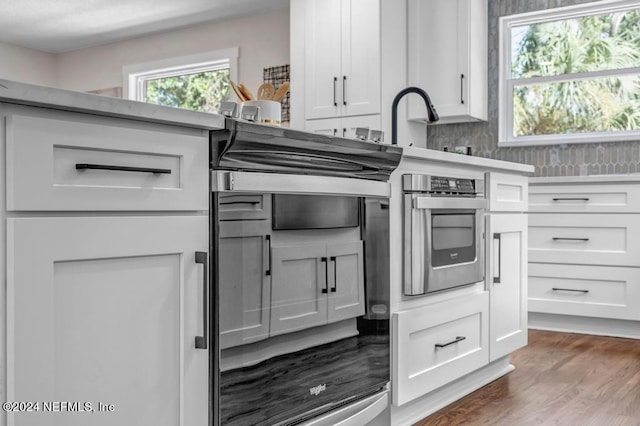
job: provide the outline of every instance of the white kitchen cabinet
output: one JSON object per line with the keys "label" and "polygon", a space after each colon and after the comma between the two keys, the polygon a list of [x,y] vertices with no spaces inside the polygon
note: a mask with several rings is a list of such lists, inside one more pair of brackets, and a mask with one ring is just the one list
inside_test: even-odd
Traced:
{"label": "white kitchen cabinet", "polygon": [[603,176],[535,178],[530,185],[529,258],[529,296],[530,326],[536,328],[636,338],[640,338],[640,285],[638,270],[640,266],[640,245],[636,236],[640,233],[640,188],[636,177],[630,176]]}
{"label": "white kitchen cabinet", "polygon": [[362,241],[309,245],[291,245],[271,248],[272,261],[271,336],[356,317],[364,314],[364,278]]}
{"label": "white kitchen cabinet", "polygon": [[313,120],[307,120],[305,124],[305,130],[312,132],[330,136],[335,136],[349,138],[356,138],[356,128],[366,128],[378,131],[381,127],[381,119],[379,114],[375,115],[370,115],[351,117],[333,118]]}
{"label": "white kitchen cabinet", "polygon": [[493,361],[510,353],[527,344],[527,214],[507,214],[493,213],[486,216],[486,236],[488,259],[486,266],[487,287],[490,295],[490,327],[489,331],[490,341],[490,360]]}
{"label": "white kitchen cabinet", "polygon": [[[303,129],[306,120],[380,114],[381,102],[381,70],[380,7],[379,0],[292,0],[291,5],[291,19],[292,111],[292,126]],[[337,130],[345,126],[334,126]]]}
{"label": "white kitchen cabinet", "polygon": [[219,285],[219,298],[226,301],[219,306],[219,332],[221,349],[255,342],[269,337],[271,286],[269,262],[270,221],[260,220],[220,222],[220,234],[218,263]]}
{"label": "white kitchen cabinet", "polygon": [[[7,401],[52,401],[79,402],[79,410],[92,408],[96,413],[69,412],[7,413],[8,425],[126,425],[208,425],[208,349],[196,349],[196,337],[206,335],[203,306],[207,285],[208,218],[204,216],[175,216],[97,217],[31,217],[7,219]],[[99,412],[99,404],[112,404],[112,411]]]}
{"label": "white kitchen cabinet", "polygon": [[489,319],[489,304],[487,292],[455,298],[439,303],[393,313],[392,337],[397,356],[393,360],[392,388],[394,406],[401,406],[413,400],[453,381],[487,364],[489,360],[489,341],[487,332]]}
{"label": "white kitchen cabinet", "polygon": [[[408,0],[409,85],[423,88],[429,95],[440,117],[439,123],[465,122],[483,120],[487,120],[488,50],[487,44],[488,32],[488,9],[487,0]],[[415,96],[410,98],[408,116],[410,120],[426,120],[426,109],[422,100]]]}

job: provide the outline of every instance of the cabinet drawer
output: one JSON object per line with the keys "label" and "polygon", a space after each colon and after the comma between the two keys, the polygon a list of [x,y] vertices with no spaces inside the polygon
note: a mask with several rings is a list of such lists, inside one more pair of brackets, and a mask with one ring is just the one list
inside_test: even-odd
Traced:
{"label": "cabinet drawer", "polygon": [[396,313],[393,316],[394,370],[392,387],[394,404],[399,406],[430,392],[487,364],[489,359],[488,342],[488,293],[483,293],[450,300],[444,302]]}
{"label": "cabinet drawer", "polygon": [[493,212],[500,211],[516,211],[523,212],[528,210],[528,178],[524,176],[512,175],[497,173],[486,173],[486,185],[487,197],[489,200],[489,210]]}
{"label": "cabinet drawer", "polygon": [[529,311],[558,314],[597,317],[630,320],[640,320],[640,277],[636,268],[591,266],[584,265],[544,264],[532,263],[529,266]]}
{"label": "cabinet drawer", "polygon": [[265,194],[251,194],[229,193],[219,193],[219,220],[223,221],[238,220],[255,220],[268,219],[271,214],[271,195]]}
{"label": "cabinet drawer", "polygon": [[640,215],[621,214],[617,215],[595,214],[529,214],[529,261],[544,263],[563,263],[622,266],[640,266],[640,239],[636,237],[640,234]]}
{"label": "cabinet drawer", "polygon": [[613,213],[617,212],[640,213],[640,185],[636,184],[600,183],[590,183],[586,185],[531,185],[529,189],[529,211],[534,212],[560,212]]}
{"label": "cabinet drawer", "polygon": [[184,211],[208,210],[208,140],[206,131],[144,123],[128,120],[57,111],[14,107],[6,117],[7,181],[7,210],[29,211],[42,210],[72,211],[77,210],[147,210]]}

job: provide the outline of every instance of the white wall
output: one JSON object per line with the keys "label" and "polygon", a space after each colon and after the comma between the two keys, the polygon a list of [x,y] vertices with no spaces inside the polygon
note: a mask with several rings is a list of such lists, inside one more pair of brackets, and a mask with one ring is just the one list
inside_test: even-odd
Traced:
{"label": "white wall", "polygon": [[10,80],[18,81],[26,83],[47,86],[55,86],[57,78],[56,69],[56,56],[48,53],[3,43],[0,43],[0,78]]}
{"label": "white wall", "polygon": [[289,9],[285,8],[260,14],[224,21],[211,23],[95,47],[59,54],[57,58],[57,87],[70,90],[87,91],[123,86],[122,70],[123,66],[235,47],[239,47],[238,70],[239,81],[244,83],[255,93],[263,80],[263,67],[289,64]]}

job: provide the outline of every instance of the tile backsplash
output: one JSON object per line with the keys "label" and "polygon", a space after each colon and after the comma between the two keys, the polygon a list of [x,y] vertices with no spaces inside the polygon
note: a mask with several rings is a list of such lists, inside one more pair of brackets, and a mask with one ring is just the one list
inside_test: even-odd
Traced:
{"label": "tile backsplash", "polygon": [[577,176],[599,174],[640,173],[640,142],[616,142],[501,148],[497,148],[498,132],[498,85],[499,35],[498,18],[503,16],[551,8],[587,3],[594,0],[489,0],[489,36],[488,43],[489,47],[488,58],[489,70],[488,95],[489,109],[487,122],[455,124],[436,124],[427,127],[427,143],[429,148],[441,150],[446,146],[450,148],[460,146],[471,146],[474,155],[501,160],[530,164],[535,166],[535,176]]}

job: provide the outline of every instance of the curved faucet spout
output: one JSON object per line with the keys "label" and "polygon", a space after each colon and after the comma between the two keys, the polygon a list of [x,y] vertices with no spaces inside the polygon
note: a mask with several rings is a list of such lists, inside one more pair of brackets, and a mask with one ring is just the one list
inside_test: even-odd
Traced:
{"label": "curved faucet spout", "polygon": [[439,117],[432,103],[428,94],[423,89],[416,87],[407,87],[398,93],[394,99],[392,105],[392,145],[397,145],[397,114],[398,104],[402,97],[409,93],[415,93],[421,96],[423,99],[427,108],[429,122],[434,122],[439,120]]}

